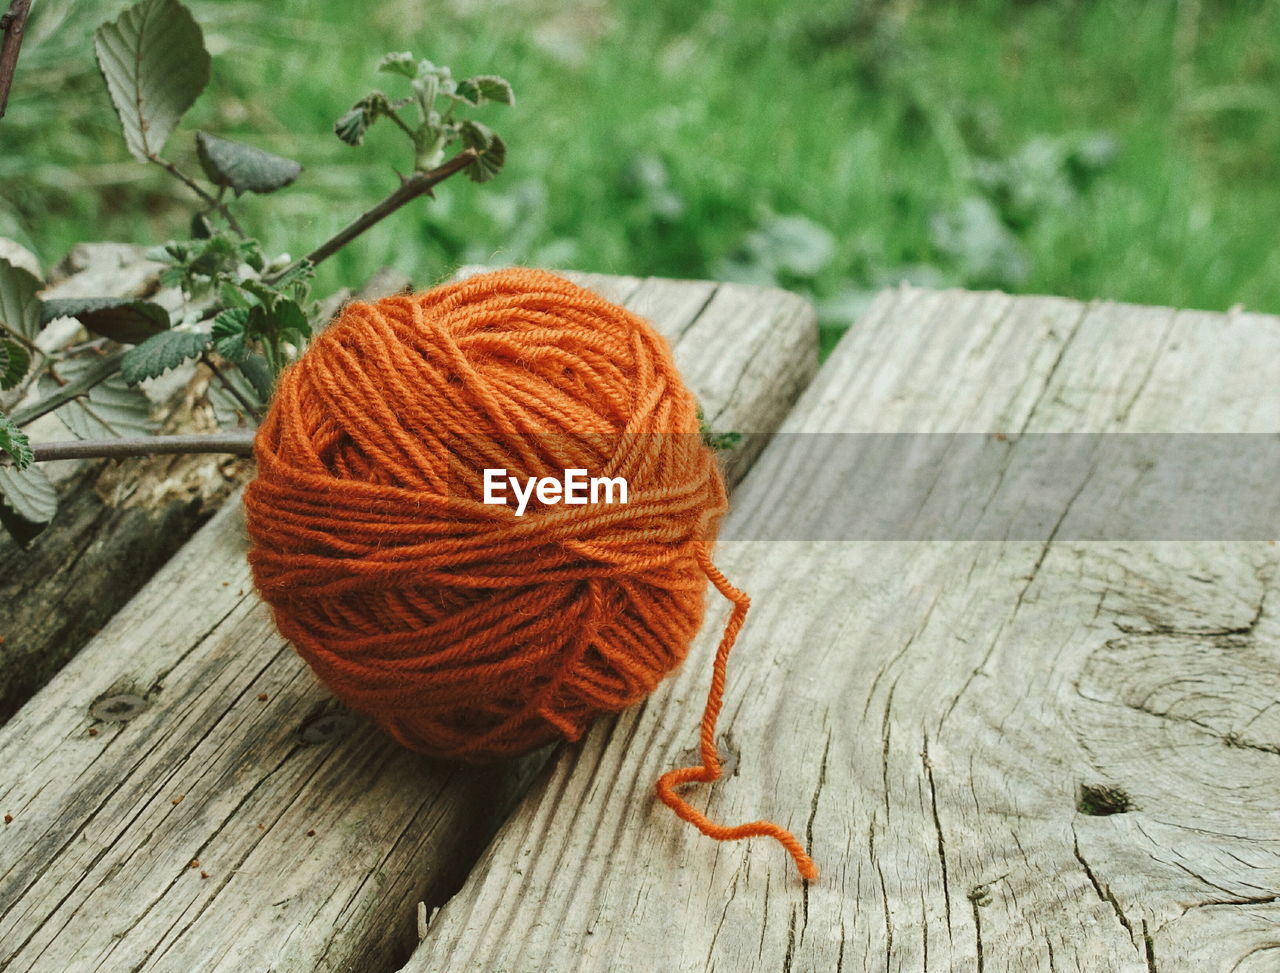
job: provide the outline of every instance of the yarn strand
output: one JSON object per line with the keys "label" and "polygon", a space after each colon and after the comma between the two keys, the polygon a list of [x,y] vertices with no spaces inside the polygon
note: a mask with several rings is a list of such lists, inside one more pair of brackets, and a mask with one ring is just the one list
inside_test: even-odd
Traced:
{"label": "yarn strand", "polygon": [[749,595],[730,584],[712,561],[706,543],[698,543],[695,553],[698,563],[716,588],[733,606],[715,657],[711,684],[702,720],[700,736],[701,764],[667,771],[656,781],[657,796],[682,819],[692,824],[705,835],[718,841],[731,841],[754,837],[771,837],[778,841],[792,857],[802,878],[808,882],[818,878],[818,868],[801,843],[792,833],[773,822],[762,820],[731,826],[717,824],[695,809],[676,793],[676,788],[689,783],[711,783],[720,777],[722,769],[715,741],[717,723],[723,704],[728,657],[745,619],[750,603]]}

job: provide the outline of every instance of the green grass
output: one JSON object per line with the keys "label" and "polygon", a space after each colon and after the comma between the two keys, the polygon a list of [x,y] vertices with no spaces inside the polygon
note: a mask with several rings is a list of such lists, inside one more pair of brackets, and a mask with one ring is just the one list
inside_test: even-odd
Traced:
{"label": "green grass", "polygon": [[[321,292],[393,263],[426,285],[465,261],[512,261],[610,272],[777,282],[817,300],[830,336],[847,325],[874,289],[899,280],[1219,309],[1234,305],[1280,313],[1280,179],[1280,5],[1205,2],[1195,33],[1176,41],[1175,4],[1147,0],[875,3],[651,0],[644,4],[455,1],[437,4],[392,0],[353,20],[348,0],[282,0],[271,5],[190,0],[215,55],[214,81],[185,124],[244,139],[301,160],[308,168],[297,185],[273,197],[243,201],[243,221],[274,250],[302,253],[387,192],[410,158],[397,130],[379,125],[359,150],[342,145],[331,134],[332,121],[368,88],[396,83],[372,70],[382,52],[409,48],[462,74],[501,72],[517,87],[516,107],[490,106],[481,116],[509,141],[509,167],[488,186],[456,181],[376,228],[321,269]],[[47,0],[40,5],[9,114],[0,124],[0,227],[52,262],[77,240],[109,238],[151,242],[185,235],[190,209],[185,190],[129,161],[92,62],[89,29],[124,5]],[[169,154],[194,170],[189,134],[179,132]],[[70,14],[48,40],[36,36],[62,12]]]}

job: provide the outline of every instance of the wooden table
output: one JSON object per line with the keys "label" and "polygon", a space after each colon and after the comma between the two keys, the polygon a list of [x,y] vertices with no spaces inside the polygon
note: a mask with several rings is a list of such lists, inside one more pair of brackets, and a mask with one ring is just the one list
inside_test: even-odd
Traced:
{"label": "wooden table", "polygon": [[[238,504],[225,506],[0,733],[0,809],[13,818],[0,834],[0,965],[7,969],[464,970],[1268,970],[1280,968],[1280,625],[1274,609],[1278,549],[1266,540],[1080,539],[1069,531],[1072,490],[1044,536],[1000,540],[752,538],[752,530],[789,496],[816,510],[876,494],[891,473],[875,448],[831,457],[841,474],[793,482],[799,449],[830,450],[831,436],[886,433],[991,435],[1002,447],[999,475],[951,485],[956,509],[1000,512],[1020,502],[1021,472],[1053,433],[1272,433],[1280,429],[1280,319],[905,288],[881,294],[813,379],[813,316],[793,297],[735,286],[589,277],[588,283],[648,315],[674,341],[680,366],[719,428],[752,432],[733,470],[739,482],[717,563],[755,601],[732,661],[721,737],[736,766],[721,782],[688,790],[694,804],[719,821],[772,817],[806,839],[823,873],[807,886],[772,841],[715,844],[681,823],[652,797],[653,779],[691,751],[723,609],[713,609],[683,668],[643,705],[596,726],[581,743],[488,771],[438,765],[406,753],[336,707],[272,628],[248,581]],[[137,697],[124,722],[93,717],[95,699]]]}

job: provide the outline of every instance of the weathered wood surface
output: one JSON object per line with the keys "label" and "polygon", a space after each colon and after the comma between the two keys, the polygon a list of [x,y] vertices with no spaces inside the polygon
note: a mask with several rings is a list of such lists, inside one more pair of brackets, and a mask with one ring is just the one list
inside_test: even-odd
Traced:
{"label": "weathered wood surface", "polygon": [[[239,504],[225,506],[52,682],[0,731],[0,811],[13,817],[0,833],[0,966],[8,970],[378,970],[400,966],[417,940],[417,903],[439,904],[457,887],[546,753],[518,765],[486,770],[439,765],[417,757],[338,709],[279,635],[249,583]],[[738,286],[585,276],[582,281],[650,317],[674,342],[676,358],[689,383],[721,427],[760,432],[775,428],[816,366],[816,328],[811,310],[794,296]],[[90,708],[96,699],[136,696],[141,711],[123,723],[93,717]]]}
{"label": "weathered wood surface", "polygon": [[[736,542],[719,546],[720,568],[756,598],[731,662],[721,740],[740,757],[728,778],[689,791],[696,806],[724,823],[772,817],[806,839],[823,875],[807,888],[774,842],[715,844],[678,820],[652,794],[654,778],[692,755],[718,628],[710,618],[680,673],[649,700],[552,760],[456,894],[438,913],[406,970],[896,970],[1037,971],[1273,970],[1280,967],[1280,625],[1276,612],[1276,548],[1260,543],[1050,542]],[[783,427],[792,432],[971,431],[1008,434],[1010,472],[1040,431],[1268,431],[1280,429],[1280,319],[908,289],[882,295],[838,347]],[[777,437],[743,483],[728,522],[749,524],[776,502],[841,503],[879,486],[873,453],[832,455],[841,473],[798,484],[792,475],[796,437]],[[1019,500],[986,480],[972,485],[971,505]]]}
{"label": "weathered wood surface", "polygon": [[[59,483],[60,507],[56,521],[25,550],[0,530],[0,603],[6,607],[0,628],[0,722],[4,721],[63,665],[203,523],[230,492],[245,466],[221,457],[157,457],[120,464],[107,461],[53,464],[52,472]],[[76,247],[53,274],[53,283],[43,292],[46,297],[99,296],[154,296],[160,265],[144,259],[141,248],[114,244],[87,244]],[[173,403],[171,429],[194,430],[189,400]],[[67,438],[70,434],[50,415],[33,430],[38,438]]]}
{"label": "weathered wood surface", "polygon": [[[0,530],[0,603],[6,607],[0,627],[0,723],[4,722],[75,654],[201,526],[251,471],[251,463],[237,457],[206,455],[148,457],[123,461],[66,461],[44,466],[59,486],[60,502],[56,520],[25,550]],[[54,272],[43,297],[130,296],[151,298],[175,310],[181,301],[176,291],[158,291],[160,264],[146,259],[143,247],[111,243],[78,244]],[[166,433],[213,431],[214,419],[200,399],[209,375],[191,365],[174,371],[150,385]],[[371,299],[400,289],[408,282],[394,271],[381,271],[356,294],[348,290],[336,297]],[[50,414],[30,429],[35,440],[69,438],[71,434]],[[70,320],[50,325],[57,334],[41,335],[48,348],[65,341],[79,328]]]}

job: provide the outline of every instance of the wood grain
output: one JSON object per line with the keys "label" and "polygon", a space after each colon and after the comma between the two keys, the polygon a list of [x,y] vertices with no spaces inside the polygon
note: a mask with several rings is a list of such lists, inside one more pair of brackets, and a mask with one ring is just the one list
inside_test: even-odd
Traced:
{"label": "wood grain", "polygon": [[[51,464],[45,468],[59,481],[59,510],[55,521],[25,550],[0,530],[0,604],[6,606],[0,628],[0,724],[69,660],[195,531],[230,493],[245,467],[223,457],[154,457],[122,464],[101,461]],[[154,296],[160,265],[144,258],[143,248],[114,244],[80,244],[64,259],[44,297],[103,296]],[[195,431],[188,403],[180,395],[167,409],[171,430]],[[69,434],[51,415],[40,422],[34,439],[66,438]],[[54,323],[50,329],[69,339],[71,330]]]}
{"label": "wood grain", "polygon": [[[724,823],[771,817],[805,838],[824,873],[806,886],[774,842],[713,843],[677,819],[652,796],[655,777],[692,756],[717,629],[710,619],[681,671],[642,706],[601,727],[550,763],[455,895],[436,916],[406,970],[885,970],[1044,971],[1271,970],[1280,958],[1280,621],[1275,612],[1276,548],[1267,543],[1067,542],[736,541],[718,547],[719,567],[756,598],[731,663],[721,738],[737,763],[722,781],[688,790],[694,805]],[[1040,432],[1274,432],[1280,428],[1280,318],[906,289],[882,294],[836,350],[783,426],[789,432],[972,432],[1006,434],[1011,469]],[[793,437],[776,438],[743,483],[729,519],[747,525],[793,493]],[[809,487],[808,503],[840,503],[874,488],[881,473],[870,453]],[[976,481],[957,502],[991,502],[992,483]]]}
{"label": "wood grain", "polygon": [[[8,970],[378,970],[401,964],[416,941],[417,903],[439,904],[454,890],[546,755],[490,770],[436,764],[409,753],[336,706],[278,634],[249,583],[240,507],[224,507],[53,681],[0,730],[0,810],[12,817],[0,839],[0,966]],[[760,433],[776,427],[798,389],[816,368],[816,330],[812,312],[798,299],[784,293],[702,283],[591,277],[584,282],[646,314],[673,340],[677,361],[695,393],[725,424]],[[94,719],[90,708],[106,696],[105,715],[115,706],[127,720]]]}

